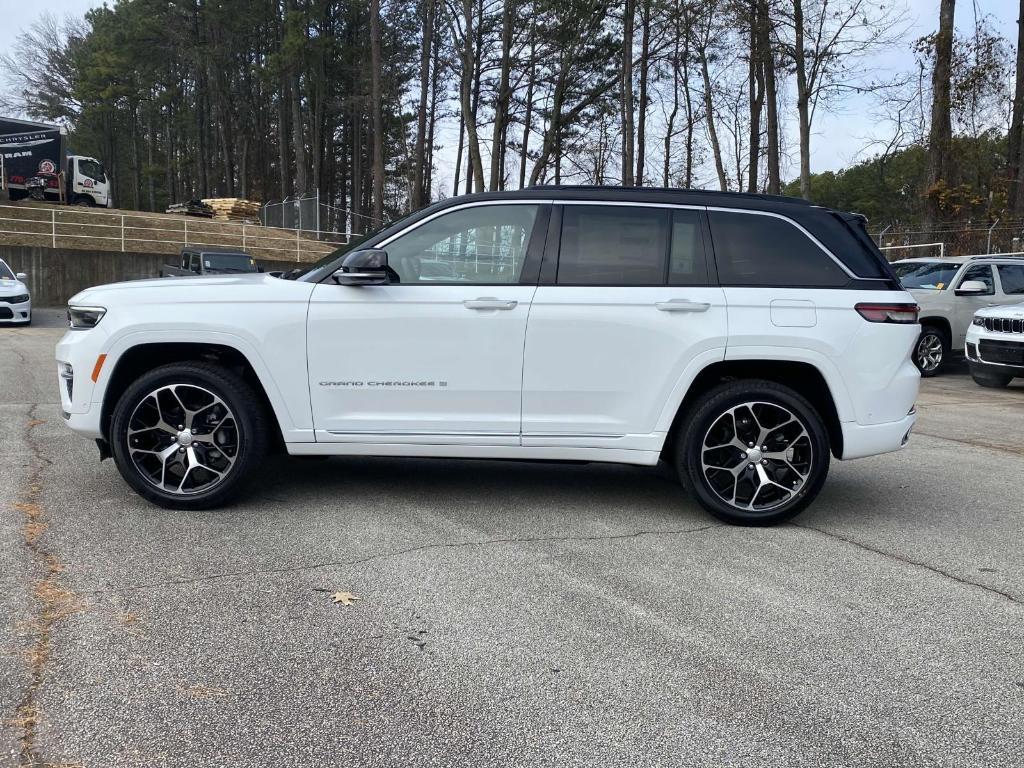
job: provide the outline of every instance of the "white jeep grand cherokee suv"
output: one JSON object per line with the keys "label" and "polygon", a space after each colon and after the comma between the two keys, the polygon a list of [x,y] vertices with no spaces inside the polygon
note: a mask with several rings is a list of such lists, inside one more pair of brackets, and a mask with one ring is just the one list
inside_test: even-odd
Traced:
{"label": "white jeep grand cherokee suv", "polygon": [[588,461],[651,465],[667,460],[703,507],[729,522],[765,524],[790,517],[812,501],[825,481],[831,457],[853,459],[895,450],[907,443],[920,377],[909,356],[919,332],[916,306],[867,236],[860,218],[785,198],[687,191],[609,188],[545,187],[451,199],[421,210],[304,270],[279,277],[262,274],[140,281],[90,288],[70,299],[68,331],[56,351],[64,416],[72,429],[98,441],[102,455],[112,455],[124,479],[142,496],[166,507],[196,509],[218,505],[245,488],[269,447],[297,455],[356,455]]}
{"label": "white jeep grand cherokee suv", "polygon": [[[965,351],[972,377],[981,386],[993,388],[1006,388],[1015,377],[1024,378],[1024,303],[1014,305],[1000,306],[979,310],[966,336]],[[1024,278],[1019,286],[1024,293]]]}

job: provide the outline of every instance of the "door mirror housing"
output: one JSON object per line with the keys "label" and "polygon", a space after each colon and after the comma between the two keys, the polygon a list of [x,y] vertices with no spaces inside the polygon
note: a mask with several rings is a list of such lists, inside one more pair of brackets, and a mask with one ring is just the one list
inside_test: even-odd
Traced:
{"label": "door mirror housing", "polygon": [[386,284],[391,283],[387,252],[381,249],[364,249],[352,252],[345,257],[340,268],[332,276],[336,284],[357,286]]}
{"label": "door mirror housing", "polygon": [[28,277],[27,273],[23,272],[18,272],[15,276],[17,280],[22,281],[27,279]]}
{"label": "door mirror housing", "polygon": [[989,287],[985,282],[977,280],[966,280],[956,289],[955,294],[961,296],[983,295],[989,293]]}

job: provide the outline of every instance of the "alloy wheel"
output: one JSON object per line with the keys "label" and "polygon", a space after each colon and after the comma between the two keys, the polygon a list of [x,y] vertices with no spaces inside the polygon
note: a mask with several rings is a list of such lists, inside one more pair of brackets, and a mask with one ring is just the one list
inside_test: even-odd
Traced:
{"label": "alloy wheel", "polygon": [[919,339],[915,352],[915,361],[919,369],[925,372],[934,372],[941,364],[944,350],[942,338],[934,332],[925,332]]}
{"label": "alloy wheel", "polygon": [[725,503],[744,512],[766,512],[782,506],[798,495],[810,478],[814,458],[811,440],[807,427],[792,411],[775,403],[751,401],[729,408],[716,419],[706,433],[701,448],[702,472],[709,487]]}
{"label": "alloy wheel", "polygon": [[238,423],[233,413],[223,399],[205,388],[190,384],[173,384],[159,387],[140,400],[129,419],[126,439],[129,457],[141,476],[154,486],[167,493],[178,495],[193,495],[206,492],[223,482],[234,467],[241,445]]}

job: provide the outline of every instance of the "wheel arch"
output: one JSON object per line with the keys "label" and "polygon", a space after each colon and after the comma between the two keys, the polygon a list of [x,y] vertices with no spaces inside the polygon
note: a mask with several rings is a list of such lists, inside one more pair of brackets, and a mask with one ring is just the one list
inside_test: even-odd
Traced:
{"label": "wheel arch", "polygon": [[938,315],[928,315],[920,318],[919,322],[923,329],[926,326],[934,326],[941,330],[945,335],[947,344],[952,344],[953,337],[951,324],[948,318]]}
{"label": "wheel arch", "polygon": [[812,363],[799,361],[767,359],[719,360],[705,366],[692,381],[677,409],[663,446],[662,455],[666,455],[673,451],[680,430],[687,414],[699,397],[721,383],[744,379],[758,379],[770,381],[789,387],[807,399],[821,415],[827,430],[832,454],[839,459],[843,454],[843,434],[835,398],[825,376],[819,368]]}
{"label": "wheel arch", "polygon": [[251,386],[261,401],[274,427],[273,434],[269,436],[272,448],[283,450],[284,440],[280,418],[256,369],[245,354],[238,349],[226,344],[199,342],[172,342],[139,343],[129,347],[119,355],[107,381],[103,396],[100,417],[100,426],[104,439],[109,441],[112,415],[118,400],[128,387],[142,375],[160,366],[176,363],[203,362],[215,364],[233,371]]}

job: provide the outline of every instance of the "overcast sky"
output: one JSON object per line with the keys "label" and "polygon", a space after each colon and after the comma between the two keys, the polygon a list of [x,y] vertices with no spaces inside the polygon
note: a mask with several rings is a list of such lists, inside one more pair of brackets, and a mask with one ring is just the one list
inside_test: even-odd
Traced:
{"label": "overcast sky", "polygon": [[[837,115],[821,114],[816,116],[812,141],[812,171],[834,170],[846,166],[859,159],[864,148],[876,134],[878,129],[870,112],[871,102],[869,97],[849,99],[842,113]],[[7,50],[22,29],[29,25],[45,11],[61,16],[68,14],[81,16],[89,9],[103,4],[102,0],[0,0],[0,50]],[[909,28],[905,36],[905,45],[897,47],[887,55],[878,57],[874,62],[879,79],[912,69],[914,60],[910,47],[913,40],[934,30],[937,25],[939,0],[904,0],[909,10]],[[997,21],[998,31],[1014,43],[1016,39],[1016,17],[1017,3],[1013,0],[961,0],[957,4],[956,19],[958,28],[967,29],[972,26],[975,6],[984,14],[991,14]],[[438,182],[449,189],[451,174],[441,167]],[[795,145],[795,118],[788,121],[787,132],[794,137],[789,144]],[[450,154],[454,159],[454,146],[441,153],[441,163]],[[796,169],[790,167],[785,175],[790,178],[796,174]]]}

